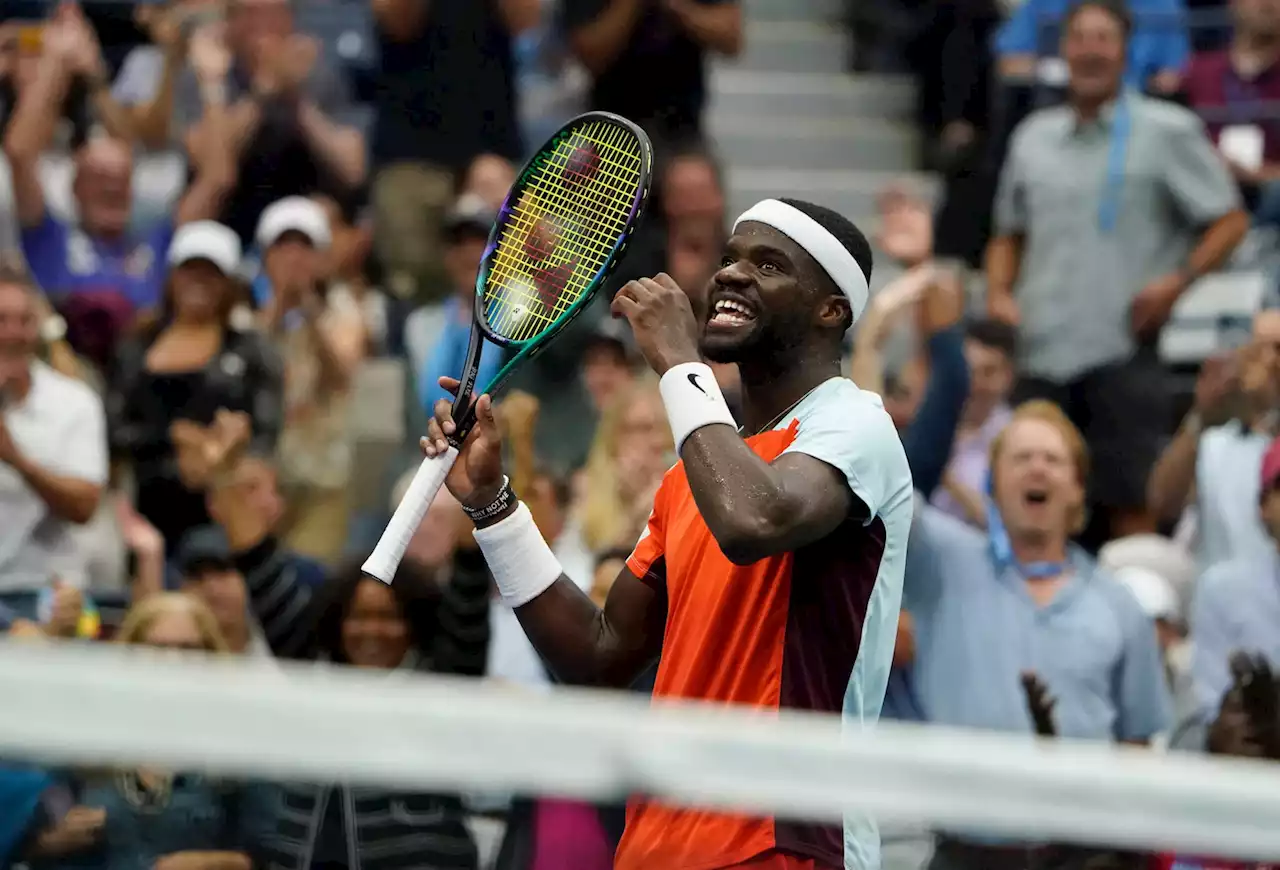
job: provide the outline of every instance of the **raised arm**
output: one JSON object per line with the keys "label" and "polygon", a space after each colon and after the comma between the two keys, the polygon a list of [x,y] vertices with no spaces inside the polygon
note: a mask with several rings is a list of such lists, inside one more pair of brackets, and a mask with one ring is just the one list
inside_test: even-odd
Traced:
{"label": "raised arm", "polygon": [[[502,444],[489,396],[478,399],[476,424],[445,483],[456,498],[474,514],[475,533],[498,588],[515,611],[529,639],[558,678],[567,683],[616,687],[627,687],[659,654],[666,616],[666,599],[660,550],[656,545],[662,538],[660,513],[655,511],[646,536],[612,588],[604,608],[598,608],[563,571],[536,527],[529,511],[504,482],[501,459]],[[439,400],[422,446],[428,458],[443,454],[447,448],[446,436],[455,432],[449,400]],[[458,381],[441,377],[441,386],[456,392]],[[638,565],[644,580],[632,571]]]}
{"label": "raised arm", "polygon": [[[797,449],[797,443],[771,463],[756,455],[739,434],[726,406],[716,422],[693,430],[680,443],[680,454],[697,508],[726,557],[737,564],[748,564],[773,554],[792,550],[827,536],[853,512],[866,518],[876,511],[878,496],[854,495],[846,463],[828,454],[849,450],[848,441],[830,451]],[[614,312],[628,317],[639,346],[662,381],[663,396],[670,412],[673,389],[692,390],[690,400],[711,398],[710,390],[719,394],[714,382],[703,384],[691,382],[705,366],[698,361],[697,328],[688,297],[668,275],[628,283],[613,300]],[[829,421],[823,420],[814,427],[805,427],[803,436],[841,442],[842,432],[824,431]]]}

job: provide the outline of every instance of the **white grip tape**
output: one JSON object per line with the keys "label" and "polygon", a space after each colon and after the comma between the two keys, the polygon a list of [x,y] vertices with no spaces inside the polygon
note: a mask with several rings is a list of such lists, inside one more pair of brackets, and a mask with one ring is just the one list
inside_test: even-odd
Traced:
{"label": "white grip tape", "polygon": [[389,585],[411,540],[457,459],[458,451],[451,445],[443,455],[425,458],[415,474],[409,487],[371,554],[362,566],[363,572]]}
{"label": "white grip tape", "polygon": [[492,525],[474,532],[474,536],[485,558],[495,582],[505,602],[513,608],[524,605],[541,594],[563,574],[562,566],[539,531],[527,506],[521,502],[511,515]]}
{"label": "white grip tape", "polygon": [[722,394],[711,368],[706,364],[689,362],[673,366],[662,376],[659,386],[670,424],[678,456],[686,438],[699,428],[714,424],[726,424],[736,429],[737,424]]}

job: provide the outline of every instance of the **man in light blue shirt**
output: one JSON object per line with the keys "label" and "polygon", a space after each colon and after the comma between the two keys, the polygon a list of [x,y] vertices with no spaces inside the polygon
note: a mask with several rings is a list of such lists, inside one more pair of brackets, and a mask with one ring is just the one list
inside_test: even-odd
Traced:
{"label": "man in light blue shirt", "polygon": [[1269,552],[1253,554],[1217,564],[1204,573],[1197,587],[1191,610],[1192,669],[1202,715],[1212,717],[1233,682],[1228,659],[1237,651],[1263,655],[1274,669],[1280,665],[1280,555],[1274,543],[1280,538],[1280,439],[1272,441],[1263,458],[1260,479],[1259,512],[1272,544]]}
{"label": "man in light blue shirt", "polygon": [[[1169,697],[1153,624],[1130,593],[1068,540],[1083,525],[1088,456],[1081,436],[1056,405],[1038,400],[1021,405],[992,445],[992,510],[986,534],[927,505],[918,505],[908,548],[903,601],[916,623],[914,685],[926,721],[947,725],[1033,734],[1033,725],[1021,683],[1023,673],[1036,672],[1056,701],[1055,712],[1059,733],[1068,737],[1143,743],[1169,726]],[[940,839],[930,870],[991,870],[1024,865],[1033,850],[943,835]]]}

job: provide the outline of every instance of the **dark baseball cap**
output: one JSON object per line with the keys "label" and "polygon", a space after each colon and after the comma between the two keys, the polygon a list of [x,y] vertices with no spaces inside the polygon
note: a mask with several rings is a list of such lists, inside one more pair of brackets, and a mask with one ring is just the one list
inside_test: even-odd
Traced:
{"label": "dark baseball cap", "polygon": [[223,530],[215,526],[205,526],[190,530],[182,538],[176,556],[177,567],[184,578],[191,578],[212,570],[219,571],[232,570],[235,565],[230,545]]}

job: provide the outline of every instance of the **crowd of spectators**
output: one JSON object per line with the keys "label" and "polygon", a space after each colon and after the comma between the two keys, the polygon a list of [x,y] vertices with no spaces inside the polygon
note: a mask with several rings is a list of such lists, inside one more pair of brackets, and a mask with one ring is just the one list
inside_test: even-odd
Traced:
{"label": "crowd of spectators", "polygon": [[[304,0],[141,0],[92,3],[10,0],[0,16],[0,432],[0,631],[27,639],[125,643],[483,677],[535,692],[555,684],[510,610],[495,598],[462,508],[443,493],[430,508],[390,588],[357,570],[416,466],[416,433],[466,351],[472,293],[488,229],[526,150],[583,107],[613,110],[644,124],[659,146],[655,203],[619,278],[668,271],[683,288],[702,286],[716,273],[727,228],[725,175],[703,135],[707,57],[741,50],[744,12],[737,0]],[[861,388],[880,393],[902,436],[920,497],[885,717],[1280,760],[1273,667],[1280,666],[1280,317],[1257,292],[1247,340],[1207,356],[1185,396],[1160,343],[1175,312],[1280,219],[1280,1],[1232,0],[1226,8],[1187,10],[1179,0],[946,2],[859,5],[853,18],[856,67],[904,64],[918,76],[925,163],[946,177],[937,212],[907,185],[881,196],[876,258],[903,271],[875,295],[852,336],[848,373]],[[621,827],[620,809],[538,797],[502,800],[323,784],[280,786],[156,770],[60,771],[0,765],[0,863],[227,870],[261,865],[606,870]],[[604,298],[513,381],[499,405],[513,483],[570,576],[599,603],[644,526],[659,480],[676,459],[657,386]],[[885,868],[1227,867],[1232,864],[999,844],[958,835],[886,830]],[[502,363],[501,348],[486,347],[480,380]],[[732,403],[736,371],[720,366],[716,374]],[[495,818],[504,826],[500,850],[484,849]]]}

